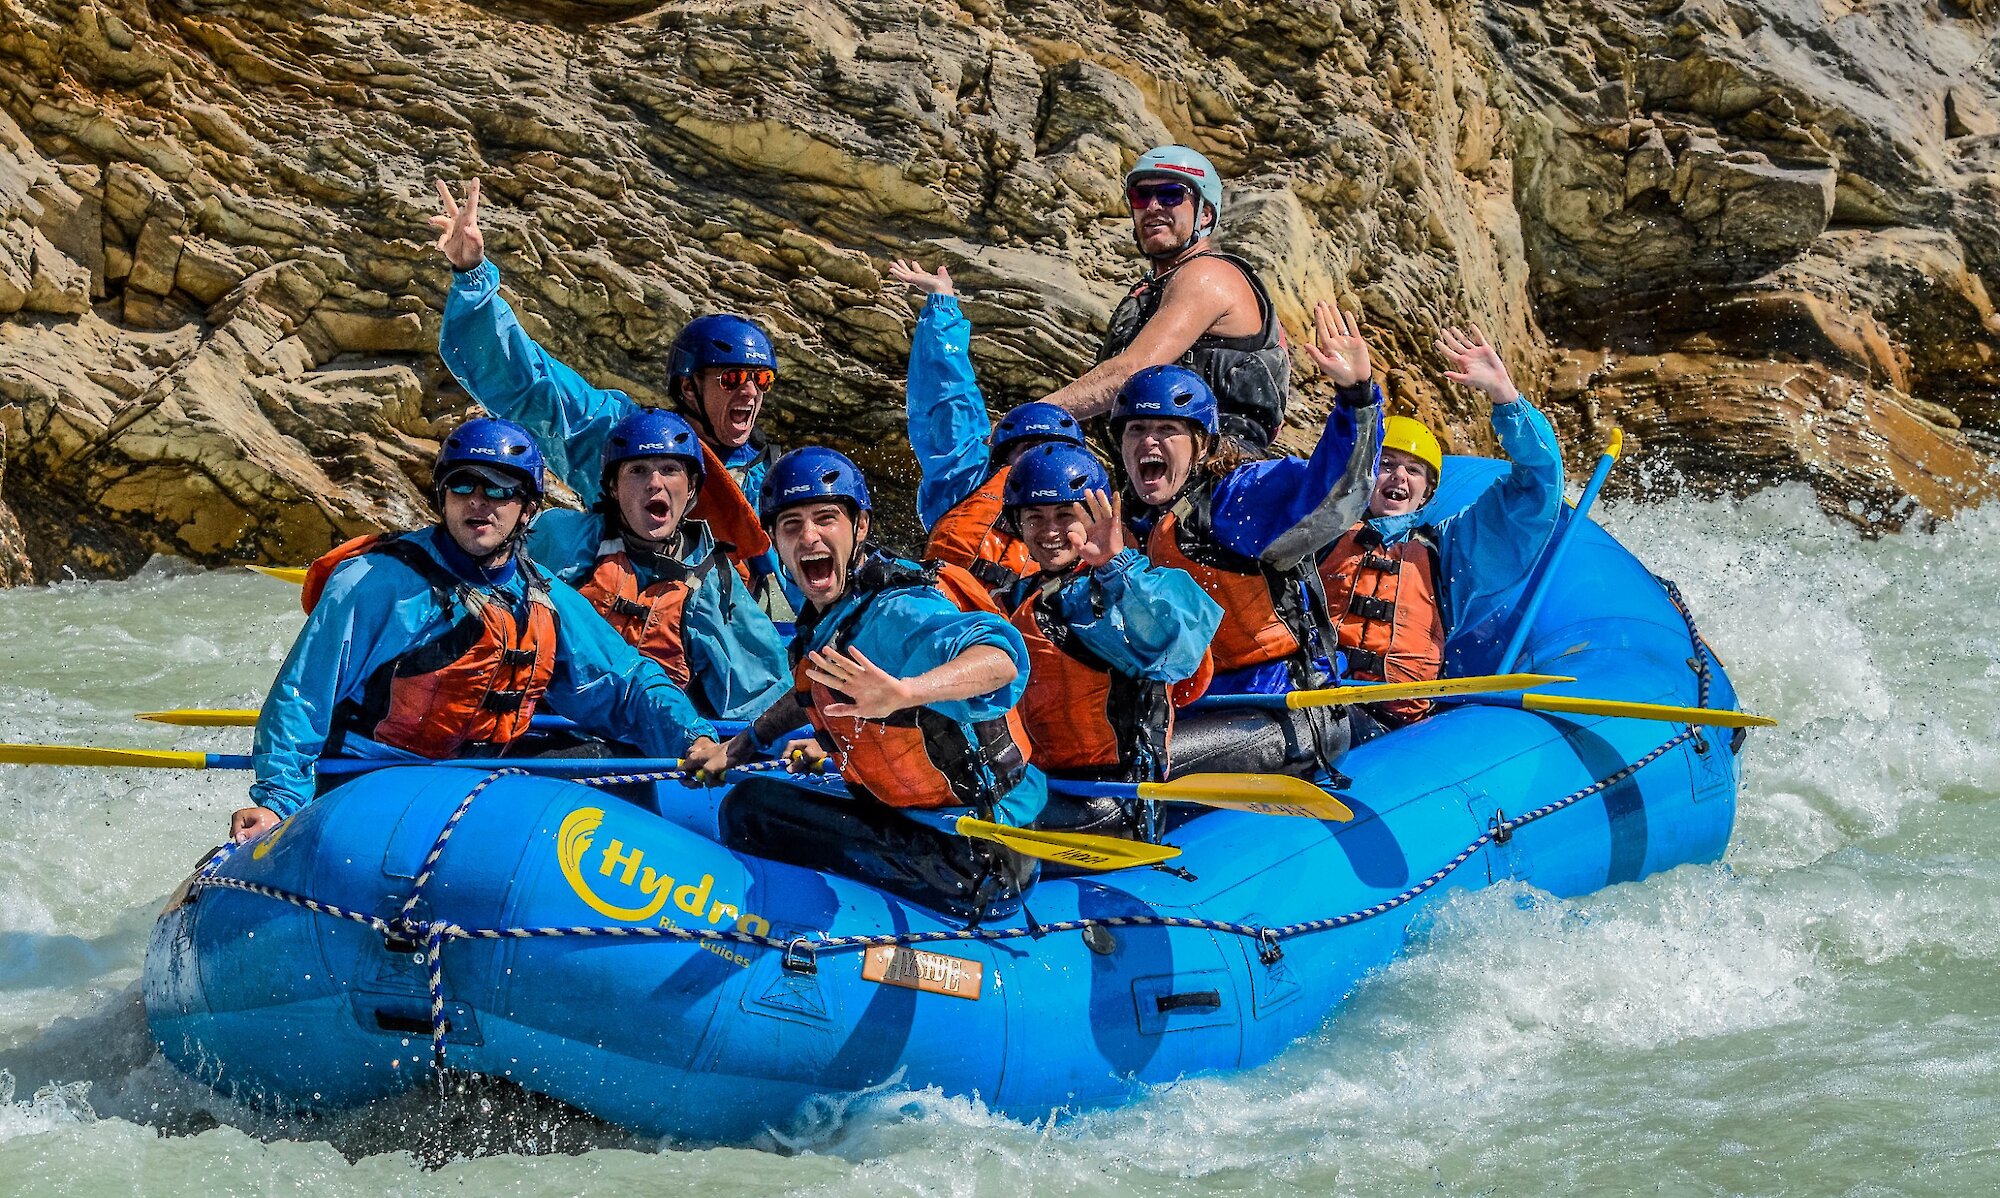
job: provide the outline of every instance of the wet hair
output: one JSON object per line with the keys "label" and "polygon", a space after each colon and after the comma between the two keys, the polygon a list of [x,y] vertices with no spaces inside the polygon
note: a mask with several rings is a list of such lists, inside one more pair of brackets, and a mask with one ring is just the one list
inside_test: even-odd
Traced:
{"label": "wet hair", "polygon": [[1243,466],[1256,461],[1264,460],[1269,456],[1236,436],[1225,434],[1214,435],[1199,434],[1205,443],[1198,449],[1195,468],[1215,479],[1225,478]]}

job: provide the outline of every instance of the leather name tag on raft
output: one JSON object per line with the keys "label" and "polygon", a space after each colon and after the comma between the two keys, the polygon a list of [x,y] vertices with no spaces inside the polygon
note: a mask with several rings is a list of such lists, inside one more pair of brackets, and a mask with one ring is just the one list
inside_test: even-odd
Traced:
{"label": "leather name tag on raft", "polygon": [[905,947],[885,945],[868,948],[864,954],[862,975],[865,980],[963,999],[978,1000],[982,994],[983,967],[981,963]]}

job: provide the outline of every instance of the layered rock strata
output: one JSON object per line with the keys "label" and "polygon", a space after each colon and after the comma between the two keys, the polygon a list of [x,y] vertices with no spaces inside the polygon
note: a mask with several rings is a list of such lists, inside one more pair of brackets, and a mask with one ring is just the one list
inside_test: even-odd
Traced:
{"label": "layered rock strata", "polygon": [[[1086,367],[1113,302],[1135,274],[1118,177],[1139,150],[1170,139],[1201,147],[1231,179],[1224,243],[1266,268],[1294,342],[1322,295],[1362,306],[1393,402],[1440,425],[1453,449],[1488,448],[1479,404],[1440,379],[1430,342],[1441,322],[1478,321],[1500,340],[1524,387],[1546,396],[1580,459],[1612,422],[1625,425],[1648,472],[1726,491],[1809,477],[1832,508],[1864,522],[1951,511],[1985,494],[2000,406],[1991,282],[2000,278],[2000,67],[1987,49],[2000,13],[1906,0],[1851,10],[1833,0],[1552,0],[1538,4],[1216,2],[990,4],[989,0],[419,5],[320,0],[0,0],[0,582],[128,572],[156,551],[207,561],[300,561],[353,531],[422,519],[421,464],[467,403],[433,355],[449,269],[427,241],[434,178],[486,180],[488,242],[530,331],[591,379],[658,401],[667,339],[688,315],[724,307],[756,316],[775,332],[785,368],[770,422],[781,443],[823,436],[854,450],[902,502],[913,485],[900,390],[913,305],[881,271],[892,255],[948,263],[968,292],[976,361],[995,407],[1035,397]],[[1327,395],[1309,381],[1284,444],[1307,445]]]}

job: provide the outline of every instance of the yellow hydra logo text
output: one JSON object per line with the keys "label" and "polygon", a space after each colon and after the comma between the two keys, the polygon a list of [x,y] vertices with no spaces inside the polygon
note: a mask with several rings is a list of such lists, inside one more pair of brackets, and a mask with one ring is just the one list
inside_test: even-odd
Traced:
{"label": "yellow hydra logo text", "polygon": [[[711,900],[714,875],[704,873],[698,881],[675,887],[676,876],[646,864],[644,849],[627,847],[622,840],[614,838],[598,852],[592,852],[594,838],[605,817],[602,809],[579,808],[568,815],[559,828],[557,843],[559,864],[567,881],[582,900],[597,912],[613,920],[631,923],[651,922],[658,915],[662,926],[674,922],[671,914],[661,916],[670,897],[679,910],[716,926],[728,916],[740,930],[761,935],[769,933],[769,922],[756,914],[742,914],[734,904]],[[633,905],[621,905],[605,900],[598,887],[615,894],[636,896],[640,901]]]}

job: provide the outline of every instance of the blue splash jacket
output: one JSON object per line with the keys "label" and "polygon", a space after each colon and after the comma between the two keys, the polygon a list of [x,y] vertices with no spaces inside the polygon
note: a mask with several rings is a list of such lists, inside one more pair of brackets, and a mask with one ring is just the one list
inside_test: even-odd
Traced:
{"label": "blue splash jacket", "polygon": [[[429,583],[406,566],[380,554],[364,554],[338,565],[286,658],[263,705],[255,733],[251,802],[287,818],[315,797],[315,764],[327,741],[336,707],[344,700],[359,699],[368,679],[385,664],[443,634],[463,613],[439,606]],[[625,643],[578,593],[553,579],[548,587],[557,616],[558,642],[555,669],[544,701],[552,711],[656,757],[679,757],[694,740],[715,732],[661,669]],[[455,576],[506,601],[518,614],[525,609],[527,589],[521,566],[513,559],[487,579],[436,525],[407,536]],[[426,759],[358,736],[348,736],[347,754],[418,763]]]}

